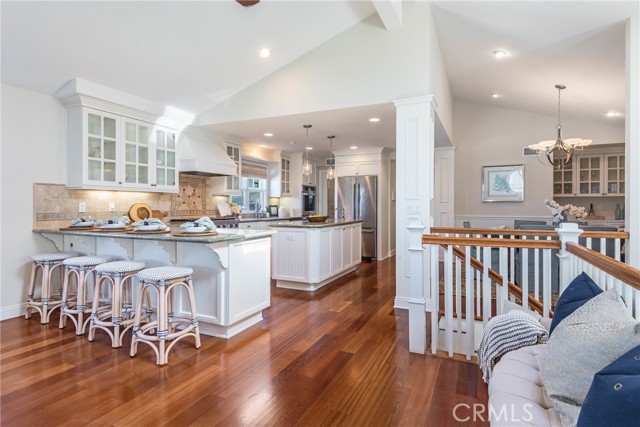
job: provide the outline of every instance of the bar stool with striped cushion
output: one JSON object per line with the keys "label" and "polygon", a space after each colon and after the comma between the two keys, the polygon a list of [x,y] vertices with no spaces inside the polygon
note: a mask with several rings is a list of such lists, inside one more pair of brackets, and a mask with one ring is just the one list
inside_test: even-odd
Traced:
{"label": "bar stool with striped cushion", "polygon": [[[193,272],[191,268],[171,266],[144,269],[137,274],[139,281],[130,355],[135,356],[137,352],[137,346],[139,342],[144,342],[152,347],[156,355],[156,364],[165,365],[168,361],[168,353],[178,340],[190,336],[195,337],[195,347],[199,349],[201,344],[197,317],[193,285],[191,276]],[[157,296],[157,319],[141,326],[142,312],[142,296],[147,289],[155,289]],[[191,310],[189,317],[176,317],[172,310],[173,291],[177,291],[181,287],[185,287]],[[167,347],[166,341],[172,341]]]}
{"label": "bar stool with striped cushion", "polygon": [[[66,319],[69,318],[74,322],[76,329],[76,335],[82,335],[88,319],[85,319],[84,314],[88,312],[87,299],[86,291],[87,283],[87,279],[95,272],[94,268],[98,265],[110,261],[110,257],[90,256],[80,256],[78,257],[68,258],[63,261],[65,268],[65,276],[64,276],[60,317],[59,324],[59,328],[64,328],[66,323]],[[75,280],[77,294],[74,302],[71,298],[70,286],[72,276]]]}
{"label": "bar stool with striped cushion", "polygon": [[[50,316],[54,309],[59,308],[61,301],[62,288],[60,288],[58,295],[53,298],[51,294],[51,281],[54,271],[63,265],[65,259],[78,256],[76,252],[59,252],[55,253],[41,253],[31,256],[33,262],[28,292],[25,319],[30,319],[33,310],[39,312],[41,324],[49,323]],[[41,289],[39,298],[35,297],[38,271],[41,273],[40,287]],[[60,283],[62,285],[63,276],[62,274],[63,270],[61,268]]]}
{"label": "bar stool with striped cushion", "polygon": [[[97,328],[106,330],[111,339],[113,348],[121,347],[124,334],[133,324],[132,296],[132,281],[138,272],[146,267],[145,262],[127,261],[115,261],[96,265],[95,270],[98,278],[94,290],[92,309],[90,318],[88,340],[93,342]],[[101,309],[101,288],[105,284],[111,288],[111,305],[105,309]],[[121,330],[122,326],[126,329]]]}

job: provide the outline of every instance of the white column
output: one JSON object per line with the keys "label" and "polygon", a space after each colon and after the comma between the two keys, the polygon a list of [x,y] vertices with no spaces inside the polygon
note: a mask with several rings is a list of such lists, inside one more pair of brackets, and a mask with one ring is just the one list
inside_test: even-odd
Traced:
{"label": "white column", "polygon": [[625,136],[625,168],[626,172],[625,221],[626,230],[630,233],[630,239],[626,241],[625,256],[625,262],[636,268],[640,268],[640,16],[638,12],[627,21],[626,31],[626,89]]}
{"label": "white column", "polygon": [[[560,293],[565,289],[573,279],[574,273],[571,268],[569,255],[566,251],[566,244],[569,242],[578,243],[580,234],[584,231],[578,228],[578,224],[572,223],[561,223],[560,228],[556,229],[558,233],[561,244],[561,249],[558,254],[559,264]],[[549,314],[545,313],[545,317]]]}
{"label": "white column", "polygon": [[408,250],[411,262],[410,295],[409,302],[409,346],[410,352],[422,354],[426,353],[426,318],[424,285],[422,280],[424,264],[423,256],[425,252],[422,243],[422,236],[424,227],[418,223],[407,226],[410,237],[409,246]]}
{"label": "white column", "polygon": [[[396,111],[396,247],[396,292],[395,307],[408,309],[410,296],[410,286],[409,279],[412,271],[409,259],[409,225],[422,224],[428,234],[433,222],[434,140],[434,96],[423,96],[395,101]],[[424,268],[423,281],[426,306],[430,310],[431,299],[428,268]],[[425,266],[429,257],[429,250],[427,247],[422,258]]]}

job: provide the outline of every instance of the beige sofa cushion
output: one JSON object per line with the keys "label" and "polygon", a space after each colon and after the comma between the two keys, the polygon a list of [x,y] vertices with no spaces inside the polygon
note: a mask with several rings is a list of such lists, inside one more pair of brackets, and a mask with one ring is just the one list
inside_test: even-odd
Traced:
{"label": "beige sofa cushion", "polygon": [[549,339],[546,351],[540,356],[540,375],[553,405],[559,413],[564,426],[572,426],[576,424],[580,409],[593,379],[594,374],[618,358],[633,347],[640,345],[640,325],[628,312],[623,302],[614,288],[594,297],[559,323]]}
{"label": "beige sofa cushion", "polygon": [[560,427],[561,425],[559,417],[548,398],[545,390],[540,379],[538,363],[538,359],[544,351],[546,344],[541,344],[522,348],[505,354],[495,367],[489,386],[489,399],[490,421],[492,427],[518,427],[522,426],[551,427]]}

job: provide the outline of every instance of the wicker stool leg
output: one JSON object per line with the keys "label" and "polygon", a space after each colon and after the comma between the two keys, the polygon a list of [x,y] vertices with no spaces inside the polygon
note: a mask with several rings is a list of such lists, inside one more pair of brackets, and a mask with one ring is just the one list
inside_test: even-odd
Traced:
{"label": "wicker stool leg", "polygon": [[27,299],[27,305],[25,315],[25,319],[31,318],[31,314],[33,309],[34,308],[32,304],[34,299],[35,291],[35,283],[37,274],[37,270],[40,268],[39,263],[33,262],[32,266]]}
{"label": "wicker stool leg", "polygon": [[197,318],[197,314],[195,302],[195,295],[192,280],[190,276],[187,281],[191,313],[192,324],[195,326],[194,331],[196,348],[200,348],[201,342],[198,323]]}
{"label": "wicker stool leg", "polygon": [[70,310],[69,305],[69,300],[70,276],[74,276],[77,284],[78,279],[77,274],[74,270],[66,268],[64,276],[62,295],[61,306],[60,304],[61,309],[59,323],[59,328],[62,329],[66,326],[66,319]]}

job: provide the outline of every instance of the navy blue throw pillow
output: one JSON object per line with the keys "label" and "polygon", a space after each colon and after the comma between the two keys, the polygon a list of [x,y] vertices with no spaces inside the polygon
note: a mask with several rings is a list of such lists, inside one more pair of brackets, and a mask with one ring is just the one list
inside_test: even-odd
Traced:
{"label": "navy blue throw pillow", "polygon": [[637,427],[640,423],[640,346],[637,346],[597,373],[594,378],[579,415],[577,425],[579,427]]}
{"label": "navy blue throw pillow", "polygon": [[584,272],[583,272],[575,278],[563,292],[560,296],[551,323],[549,334],[551,335],[556,326],[564,319],[592,298],[603,292],[591,278]]}

